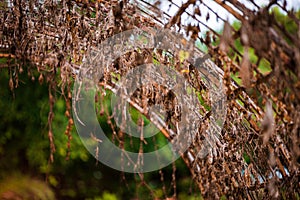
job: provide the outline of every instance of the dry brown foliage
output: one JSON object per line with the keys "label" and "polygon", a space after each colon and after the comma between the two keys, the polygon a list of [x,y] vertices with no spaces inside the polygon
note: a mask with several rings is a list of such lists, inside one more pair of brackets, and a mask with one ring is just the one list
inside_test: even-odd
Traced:
{"label": "dry brown foliage", "polygon": [[[295,22],[299,30],[300,20],[282,4],[272,0],[267,7],[261,8],[252,0],[248,1],[257,9],[251,10],[237,0],[214,1],[243,24],[238,31],[225,22],[224,34],[220,35],[207,24],[201,22],[197,25],[183,25],[180,18],[185,13],[197,22],[200,15],[205,15],[207,19],[215,14],[218,20],[226,21],[203,1],[189,0],[181,6],[173,17],[158,8],[159,3],[150,4],[143,0],[131,3],[124,1],[122,5],[115,1],[106,1],[66,0],[60,1],[46,0],[42,3],[37,0],[16,0],[8,4],[0,2],[0,56],[8,61],[0,64],[0,68],[7,68],[11,75],[9,86],[12,90],[18,86],[18,74],[24,71],[23,66],[27,66],[28,75],[33,77],[33,71],[37,70],[40,74],[38,80],[49,84],[49,138],[51,146],[51,153],[55,152],[51,123],[53,116],[54,94],[59,84],[67,105],[66,116],[70,119],[65,133],[71,141],[70,131],[73,125],[71,113],[71,86],[80,66],[83,57],[89,47],[95,46],[114,34],[137,27],[141,28],[152,27],[178,28],[187,32],[190,37],[196,39],[204,26],[209,30],[204,38],[199,39],[208,46],[208,51],[218,69],[215,69],[223,79],[226,90],[228,108],[225,123],[216,147],[204,158],[197,157],[197,153],[205,132],[207,120],[203,120],[201,128],[191,147],[182,156],[201,191],[203,197],[217,199],[224,195],[231,199],[299,198],[300,118],[300,33],[293,35],[277,22],[269,11],[271,6],[277,5]],[[179,117],[173,95],[158,85],[150,85],[137,91],[131,99],[131,104],[145,114],[142,109],[158,102],[163,104],[170,115],[164,124],[157,124],[169,141],[176,132],[176,121]],[[105,78],[98,83],[113,91],[115,87],[111,73],[123,75],[131,68],[141,64],[151,62],[152,49],[136,52],[131,52],[123,56],[105,71]],[[204,84],[198,79],[197,70],[187,69],[188,64],[176,65],[178,59],[175,55],[171,63],[159,52],[155,52],[158,61],[167,65],[184,72],[189,82],[198,92],[206,89]],[[268,74],[261,73],[257,68],[262,60],[269,62],[271,70]],[[108,118],[118,144],[122,147],[124,134],[116,129]],[[245,50],[243,55],[235,49],[233,42],[239,38]],[[249,62],[248,49],[254,49],[258,58],[256,63]],[[230,77],[238,71],[243,84],[238,85]],[[209,116],[209,111],[199,105],[199,110]],[[208,13],[202,13],[200,5],[208,8]],[[249,155],[250,163],[245,162],[244,154]],[[207,93],[203,93],[203,98],[209,103]],[[169,4],[176,6],[172,0],[168,0]],[[212,43],[219,39],[219,46]],[[191,8],[195,11],[191,14],[187,8]],[[108,112],[100,109],[99,114]],[[101,94],[97,100],[101,103]],[[145,103],[145,99],[150,99]]]}

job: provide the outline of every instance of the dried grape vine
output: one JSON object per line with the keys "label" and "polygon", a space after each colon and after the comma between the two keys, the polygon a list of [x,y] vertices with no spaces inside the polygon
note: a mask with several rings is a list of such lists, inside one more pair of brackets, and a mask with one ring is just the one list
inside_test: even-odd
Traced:
{"label": "dried grape vine", "polygon": [[[192,145],[182,156],[190,170],[203,196],[209,198],[219,198],[224,194],[230,199],[239,199],[284,198],[293,199],[300,195],[299,175],[300,99],[300,20],[296,13],[286,8],[286,2],[272,1],[265,7],[259,7],[254,0],[248,1],[256,9],[251,9],[235,0],[214,1],[242,24],[237,30],[226,21],[223,34],[219,34],[206,22],[199,20],[202,14],[207,20],[214,15],[218,21],[225,21],[206,1],[189,0],[181,6],[172,1],[168,0],[169,5],[177,8],[175,15],[171,16],[158,7],[159,3],[150,4],[143,0],[130,2],[124,1],[122,5],[115,1],[75,1],[69,0],[59,1],[17,0],[0,3],[0,58],[5,61],[0,63],[0,68],[7,68],[10,72],[9,86],[12,90],[18,86],[18,74],[23,73],[25,65],[29,76],[34,78],[32,70],[40,72],[39,81],[49,83],[49,101],[50,105],[49,122],[49,137],[52,154],[55,150],[51,127],[53,116],[52,109],[55,102],[54,91],[60,88],[65,98],[67,106],[66,115],[69,121],[65,134],[71,140],[70,131],[74,122],[71,116],[71,86],[74,78],[77,74],[83,58],[88,49],[97,45],[114,34],[137,27],[142,29],[148,27],[164,27],[184,32],[192,38],[198,39],[207,46],[209,54],[216,65],[207,66],[212,67],[223,80],[226,90],[227,113],[223,129],[214,149],[204,158],[197,156],[206,135],[207,123],[208,118],[204,119]],[[122,56],[111,66],[107,67],[104,78],[99,84],[112,91],[116,91],[116,85],[113,80],[139,65],[153,62],[153,57],[158,62],[182,72],[188,81],[203,98],[205,103],[210,104],[206,84],[200,80],[198,72],[188,62],[181,62],[177,56],[179,52],[171,52],[170,57],[166,57],[163,52],[147,50],[132,51]],[[178,117],[176,109],[176,99],[163,87],[153,84],[140,89],[128,100],[137,110],[146,115],[145,109],[155,103],[161,103],[171,114],[165,122],[157,116],[151,120],[159,127],[166,138],[172,141],[172,135],[177,134],[175,125]],[[295,33],[288,30],[280,23],[270,11],[276,5],[287,15],[297,29]],[[107,122],[113,130],[113,139],[124,149],[124,133],[116,129],[110,118],[110,113],[100,106],[99,115],[108,115]],[[261,63],[268,63],[269,69],[266,74],[260,70]],[[209,109],[202,105],[197,105],[204,115],[209,115]],[[182,15],[187,16],[194,23],[186,24],[182,23]],[[253,51],[256,56],[255,62],[249,60],[249,51]],[[239,39],[244,51],[237,50],[235,43]],[[206,37],[200,36],[200,32],[204,27],[208,30]],[[104,89],[97,99],[100,105],[103,98]],[[239,75],[240,83],[235,82],[231,77]],[[141,146],[145,143],[141,138]]]}

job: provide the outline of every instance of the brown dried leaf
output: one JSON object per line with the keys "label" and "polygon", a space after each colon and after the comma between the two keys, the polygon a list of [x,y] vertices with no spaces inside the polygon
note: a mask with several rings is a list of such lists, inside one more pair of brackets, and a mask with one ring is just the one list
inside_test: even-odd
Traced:
{"label": "brown dried leaf", "polygon": [[42,84],[44,79],[43,74],[41,73],[38,79],[40,84]]}
{"label": "brown dried leaf", "polygon": [[11,91],[14,89],[14,85],[13,80],[11,77],[9,80],[9,87]]}
{"label": "brown dried leaf", "polygon": [[229,45],[233,42],[232,35],[232,28],[230,24],[226,21],[224,24],[224,27],[222,36],[220,42],[220,50],[227,53],[229,49]]}
{"label": "brown dried leaf", "polygon": [[249,39],[248,34],[251,33],[251,29],[248,23],[246,21],[241,28],[240,31],[241,29],[241,37],[240,35],[241,42],[243,45],[248,46],[249,44]]}
{"label": "brown dried leaf", "polygon": [[248,48],[246,46],[244,53],[243,58],[241,63],[239,75],[242,80],[242,84],[245,88],[249,88],[251,85],[251,80],[252,76],[251,65],[249,58]]}
{"label": "brown dried leaf", "polygon": [[201,12],[199,7],[200,6],[196,7],[194,11],[194,15],[198,15],[201,16]]}
{"label": "brown dried leaf", "polygon": [[251,185],[251,175],[249,170],[248,167],[247,167],[244,172],[245,185],[248,187]]}
{"label": "brown dried leaf", "polygon": [[209,12],[208,12],[206,16],[206,23],[208,21],[210,17]]}
{"label": "brown dried leaf", "polygon": [[266,104],[266,106],[265,115],[261,125],[262,136],[263,138],[263,142],[264,146],[268,142],[274,131],[275,122],[273,114],[272,104],[271,101],[268,101]]}

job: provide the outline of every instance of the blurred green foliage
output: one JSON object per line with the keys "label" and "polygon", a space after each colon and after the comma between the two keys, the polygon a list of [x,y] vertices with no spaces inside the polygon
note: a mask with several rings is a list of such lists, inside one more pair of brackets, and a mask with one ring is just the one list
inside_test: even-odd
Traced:
{"label": "blurred green foliage", "polygon": [[[173,188],[171,184],[172,176],[172,165],[162,169],[165,181],[161,181],[161,177],[158,172],[148,173],[144,174],[144,178],[149,187],[142,186],[140,178],[135,174],[123,174],[99,163],[87,152],[76,132],[74,127],[72,131],[71,150],[70,159],[66,161],[67,153],[67,137],[64,133],[67,123],[67,119],[64,114],[65,112],[65,102],[59,90],[55,94],[56,101],[54,109],[53,131],[56,148],[54,155],[54,163],[49,162],[50,150],[48,136],[48,114],[49,110],[48,87],[45,83],[41,85],[38,81],[33,81],[28,77],[26,73],[19,74],[19,86],[11,92],[9,88],[9,70],[5,69],[0,72],[0,147],[0,184],[8,187],[0,187],[2,189],[0,195],[8,191],[13,191],[17,194],[20,191],[30,191],[35,188],[37,196],[42,191],[49,191],[49,194],[55,193],[55,199],[101,199],[105,200],[122,199],[131,199],[135,198],[142,199],[163,199],[167,196],[172,196],[173,192]],[[183,161],[180,159],[176,161],[176,171],[177,193],[185,199],[194,199],[200,196],[199,192],[193,184],[188,170]],[[111,130],[106,122],[106,116],[98,118],[102,128],[107,135],[111,136]],[[159,133],[157,137],[158,146],[163,146],[165,143],[165,138]],[[133,120],[137,120],[141,115],[133,109],[131,113]],[[153,146],[147,145],[146,151],[150,151],[154,150]],[[107,97],[104,102],[110,108],[110,103]],[[134,141],[136,147],[139,147],[140,140]],[[41,187],[35,187],[36,182],[41,183]],[[164,184],[166,187],[166,195],[162,190]],[[35,74],[35,80],[40,75]],[[50,194],[49,199],[54,199]],[[149,123],[145,118],[145,123]],[[188,192],[193,190],[193,194]],[[42,187],[48,188],[47,190]]]}
{"label": "blurred green foliage", "polygon": [[[32,81],[24,74],[19,74],[19,87],[11,92],[8,86],[8,82],[9,78],[8,71],[4,70],[0,72],[0,99],[1,97],[0,106],[0,155],[1,159],[0,164],[0,181],[2,184],[13,174],[17,173],[26,176],[35,177],[41,180],[46,180],[55,192],[58,199],[81,198],[99,196],[104,191],[114,191],[116,186],[120,183],[119,173],[96,163],[95,159],[88,153],[82,144],[75,130],[72,131],[73,138],[71,142],[71,153],[70,160],[66,161],[67,151],[67,136],[64,135],[64,131],[67,125],[67,119],[64,115],[65,109],[65,103],[58,90],[56,94],[56,102],[54,110],[55,115],[53,125],[54,140],[56,147],[56,152],[54,156],[55,163],[49,163],[50,148],[48,138],[48,118],[49,105],[48,98],[48,88],[45,84],[41,85],[36,81]],[[23,184],[26,186],[31,187],[31,184]]]}

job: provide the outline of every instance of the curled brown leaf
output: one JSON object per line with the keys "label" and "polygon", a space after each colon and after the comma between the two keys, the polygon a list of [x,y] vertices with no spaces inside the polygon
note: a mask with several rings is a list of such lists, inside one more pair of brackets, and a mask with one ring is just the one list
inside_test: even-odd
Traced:
{"label": "curled brown leaf", "polygon": [[265,114],[264,118],[261,124],[261,131],[263,139],[263,143],[264,145],[267,144],[271,137],[274,132],[275,124],[274,116],[273,115],[273,110],[271,101],[267,101],[266,105]]}
{"label": "curled brown leaf", "polygon": [[248,48],[246,46],[244,53],[243,58],[241,63],[239,75],[242,80],[242,85],[246,88],[250,88],[251,84],[252,72],[251,68],[251,64],[249,58]]}

